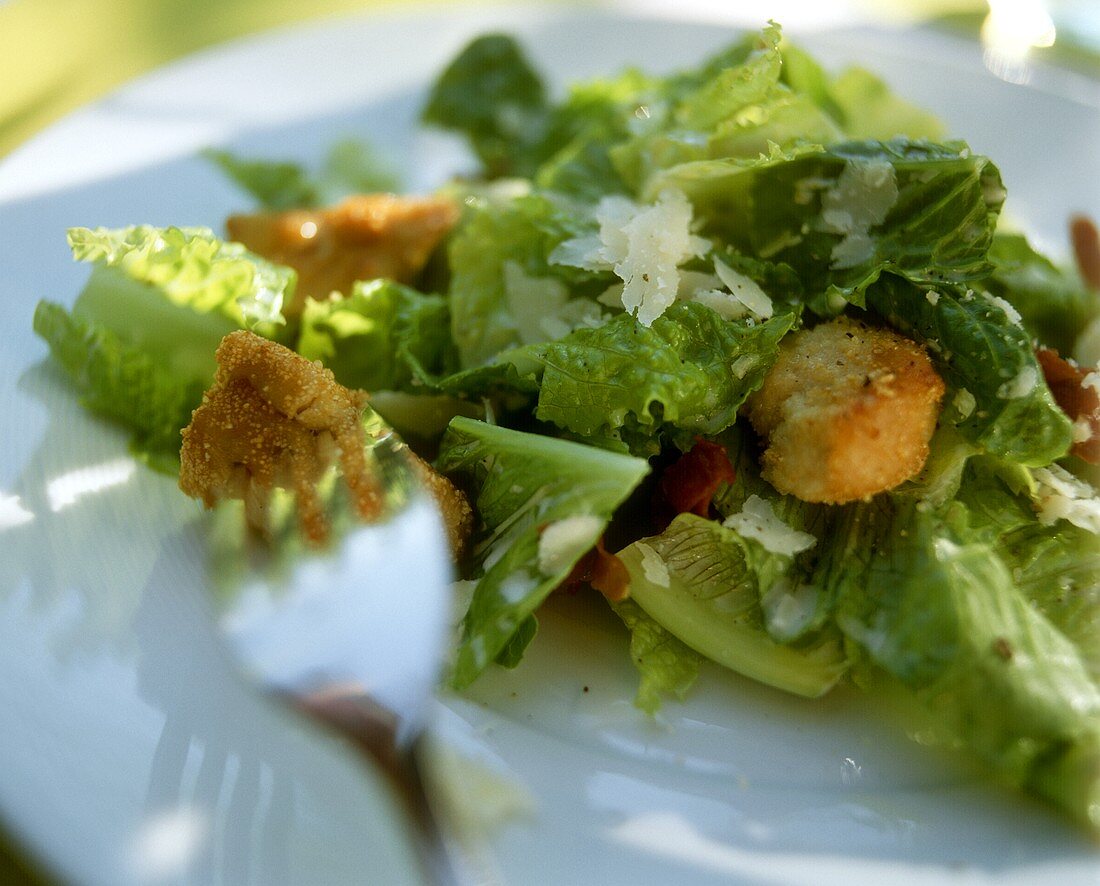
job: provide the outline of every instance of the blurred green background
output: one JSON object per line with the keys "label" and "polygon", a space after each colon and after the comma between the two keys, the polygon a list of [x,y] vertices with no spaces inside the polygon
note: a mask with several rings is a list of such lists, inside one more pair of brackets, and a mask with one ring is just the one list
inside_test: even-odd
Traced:
{"label": "blurred green background", "polygon": [[178,57],[233,38],[309,19],[373,9],[384,10],[411,4],[395,0],[159,0],[7,0],[0,0],[0,135],[0,156],[57,118],[143,72]]}
{"label": "blurred green background", "polygon": [[[62,115],[147,70],[194,51],[247,34],[327,16],[375,10],[387,12],[416,6],[429,15],[433,4],[422,0],[0,0],[0,157]],[[977,35],[992,6],[1010,15],[1023,16],[1036,9],[1050,10],[1060,27],[1056,46],[1039,54],[1053,56],[1061,63],[1100,74],[1100,0],[830,0],[826,15],[834,22],[846,17],[903,21],[933,21]],[[818,0],[769,0],[753,9],[763,18],[820,20],[825,8]],[[685,16],[719,15],[737,0],[680,0],[674,8]],[[1093,26],[1090,35],[1061,25],[1079,20]],[[436,7],[477,0],[435,0]],[[652,10],[661,4],[652,0],[640,0],[639,5]],[[571,0],[526,0],[530,3],[563,3]],[[612,1],[617,6],[630,6],[629,0]]]}
{"label": "blurred green background", "polygon": [[[143,72],[172,59],[239,36],[319,17],[374,10],[386,11],[415,6],[430,14],[431,4],[398,0],[6,0],[0,0],[0,145],[0,157],[57,118]],[[850,8],[853,15],[900,17],[951,15],[976,16],[988,8],[984,0],[835,0],[830,13],[834,18]],[[760,6],[760,16],[785,17],[817,4],[795,0],[777,0]],[[692,16],[725,9],[736,0],[691,0],[686,6]],[[453,6],[461,0],[435,4]]]}

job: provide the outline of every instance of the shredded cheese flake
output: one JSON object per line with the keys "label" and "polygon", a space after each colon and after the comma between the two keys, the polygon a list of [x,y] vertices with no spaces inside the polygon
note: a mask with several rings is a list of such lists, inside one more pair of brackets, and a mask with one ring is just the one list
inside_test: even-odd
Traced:
{"label": "shredded cheese flake", "polygon": [[1008,400],[1019,399],[1032,393],[1036,387],[1039,377],[1038,370],[1032,366],[1027,366],[1022,369],[1011,379],[1000,386],[997,391],[997,398]]}
{"label": "shredded cheese flake", "polygon": [[757,319],[764,320],[771,318],[774,311],[772,300],[755,281],[748,277],[735,271],[717,257],[713,260],[716,274],[737,301],[741,303],[748,312]]}
{"label": "shredded cheese flake", "polygon": [[966,388],[960,388],[953,399],[953,404],[961,419],[967,419],[974,411],[977,405],[975,396]]}
{"label": "shredded cheese flake", "polygon": [[1022,317],[1017,309],[1010,303],[1002,297],[993,295],[983,290],[982,294],[986,300],[1003,311],[1010,323],[1017,326],[1022,325]]}
{"label": "shredded cheese flake", "polygon": [[572,566],[574,562],[592,547],[603,528],[604,523],[599,517],[590,515],[577,515],[548,524],[539,536],[538,549],[538,564],[540,572],[545,575],[554,575]]}
{"label": "shredded cheese flake", "polygon": [[642,542],[638,542],[634,545],[641,555],[641,566],[646,579],[654,585],[666,588],[670,587],[670,575],[666,564],[657,552],[650,546]]}
{"label": "shredded cheese flake", "polygon": [[854,159],[847,161],[844,169],[834,185],[826,191],[822,199],[822,217],[826,230],[845,235],[831,253],[832,267],[838,269],[853,267],[869,259],[874,254],[875,242],[869,233],[871,228],[884,222],[890,210],[896,202],[899,195],[894,167],[886,161]]}
{"label": "shredded cheese flake", "polygon": [[1058,465],[1052,465],[1045,468],[1034,469],[1032,473],[1037,485],[1033,495],[1033,501],[1037,509],[1039,521],[1047,526],[1062,518],[1077,526],[1100,535],[1100,499],[1092,486]]}
{"label": "shredded cheese flake", "polygon": [[680,266],[690,258],[703,255],[709,248],[709,241],[692,234],[692,206],[683,192],[670,188],[662,191],[653,205],[641,205],[621,196],[604,197],[597,206],[595,215],[599,228],[598,234],[565,241],[552,251],[549,259],[551,263],[565,264],[591,270],[613,270],[622,281],[621,306],[648,327],[672,305],[680,289]]}
{"label": "shredded cheese flake", "polygon": [[770,502],[756,495],[751,495],[745,501],[741,512],[730,516],[722,524],[743,536],[758,541],[764,548],[773,553],[790,556],[813,547],[816,543],[816,538],[811,534],[794,529],[785,523],[776,515]]}

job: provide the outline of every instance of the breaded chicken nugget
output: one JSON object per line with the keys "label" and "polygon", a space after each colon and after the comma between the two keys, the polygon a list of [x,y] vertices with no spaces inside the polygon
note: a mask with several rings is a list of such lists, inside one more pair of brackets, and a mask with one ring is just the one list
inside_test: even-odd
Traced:
{"label": "breaded chicken nugget", "polygon": [[293,301],[283,308],[288,317],[299,315],[307,298],[325,299],[334,291],[348,294],[354,281],[386,278],[409,284],[425,266],[431,254],[457,221],[459,211],[452,201],[441,198],[374,194],[353,196],[330,208],[231,216],[227,221],[228,236],[266,259],[295,268],[299,278]]}
{"label": "breaded chicken nugget", "polygon": [[747,402],[748,417],[756,430],[766,439],[762,475],[779,491],[810,502],[843,503],[866,498],[892,488],[918,473],[926,460],[945,387],[922,347],[895,332],[842,317],[786,337],[781,345],[779,358],[760,388]]}
{"label": "breaded chicken nugget", "polygon": [[[378,516],[382,500],[377,480],[366,460],[367,439],[361,418],[368,394],[339,385],[331,371],[276,343],[242,330],[226,335],[215,354],[219,367],[213,384],[182,434],[180,489],[211,507],[222,499],[243,499],[249,524],[263,532],[266,501],[276,486],[295,492],[300,524],[306,537],[317,544],[327,538],[328,524],[315,486],[327,468],[338,460],[359,517],[368,521]],[[458,557],[473,527],[473,512],[462,493],[420,459],[413,466],[443,510],[452,548]]]}

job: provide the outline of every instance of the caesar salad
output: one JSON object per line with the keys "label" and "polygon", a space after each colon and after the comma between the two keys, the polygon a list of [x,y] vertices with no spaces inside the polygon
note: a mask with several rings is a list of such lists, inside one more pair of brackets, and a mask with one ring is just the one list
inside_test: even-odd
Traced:
{"label": "caesar salad", "polygon": [[[625,624],[624,650],[640,672],[636,705],[648,714],[689,691],[704,660],[810,699],[845,681],[884,688],[932,712],[940,742],[967,748],[997,779],[1046,798],[1095,834],[1100,827],[1100,509],[1088,467],[1100,461],[1100,240],[1086,219],[1073,226],[1079,270],[1054,264],[1000,216],[1007,189],[996,166],[861,68],[831,74],[769,24],[688,70],[656,75],[633,69],[552,95],[515,40],[496,33],[475,39],[439,74],[424,103],[423,122],[466,138],[477,164],[431,195],[396,195],[392,176],[370,153],[342,143],[319,171],[215,151],[209,158],[256,198],[258,209],[229,218],[224,240],[207,228],[72,229],[73,256],[92,265],[90,280],[71,308],[42,301],[33,322],[92,409],[131,428],[133,449],[159,470],[181,471],[180,444],[207,435],[183,454],[183,487],[209,502],[243,497],[251,524],[263,529],[268,491],[290,487],[314,520],[317,468],[342,458],[348,485],[369,499],[369,481],[355,465],[353,415],[376,409],[421,450],[423,474],[445,506],[466,606],[448,680],[460,692],[491,667],[517,667],[537,633],[539,606],[555,591],[600,593]],[[344,407],[339,422],[310,421],[311,397],[278,389],[269,368],[281,365]],[[267,442],[235,448],[227,386],[240,383],[252,431]],[[217,483],[188,484],[217,461]]]}

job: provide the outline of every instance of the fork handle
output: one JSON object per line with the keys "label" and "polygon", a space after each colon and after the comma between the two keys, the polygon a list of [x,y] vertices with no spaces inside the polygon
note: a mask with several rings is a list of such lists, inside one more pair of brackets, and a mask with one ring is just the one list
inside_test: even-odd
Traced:
{"label": "fork handle", "polygon": [[427,794],[418,757],[422,744],[419,736],[404,747],[399,746],[397,739],[397,719],[393,713],[366,694],[319,692],[295,699],[295,706],[311,717],[343,736],[375,766],[383,772],[411,819],[416,834],[420,859],[427,881],[435,886],[459,886],[468,880],[458,875],[453,854]]}

